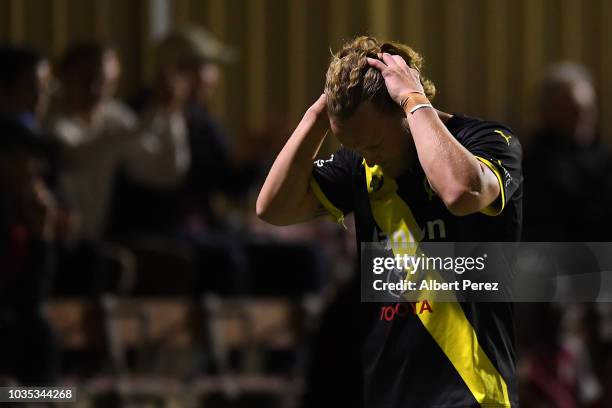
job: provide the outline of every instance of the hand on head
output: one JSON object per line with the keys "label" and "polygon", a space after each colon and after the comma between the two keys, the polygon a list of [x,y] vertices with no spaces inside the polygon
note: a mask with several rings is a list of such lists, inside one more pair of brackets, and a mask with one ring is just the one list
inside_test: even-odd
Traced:
{"label": "hand on head", "polygon": [[325,93],[322,93],[319,97],[313,104],[310,108],[314,114],[315,113],[318,116],[322,114],[325,114],[327,110],[327,97]]}
{"label": "hand on head", "polygon": [[400,55],[393,55],[386,53],[380,53],[378,59],[368,57],[367,61],[369,65],[379,70],[384,78],[387,89],[390,96],[397,104],[401,105],[403,100],[411,93],[425,94],[420,79],[419,71],[408,66],[405,60]]}
{"label": "hand on head", "polygon": [[329,119],[327,113],[327,97],[325,93],[322,93],[319,97],[308,109],[307,114],[310,114],[314,116],[317,125],[327,127],[329,124]]}

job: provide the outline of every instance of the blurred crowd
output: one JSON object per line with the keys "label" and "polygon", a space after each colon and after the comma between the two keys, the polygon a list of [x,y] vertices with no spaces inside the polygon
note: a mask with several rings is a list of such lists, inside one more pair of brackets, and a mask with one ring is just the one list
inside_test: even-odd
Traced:
{"label": "blurred crowd", "polygon": [[[585,242],[610,242],[612,236],[607,227],[612,224],[612,154],[599,132],[597,98],[593,80],[585,67],[571,62],[562,62],[550,66],[541,80],[538,96],[539,124],[524,145],[524,175],[525,183],[523,241],[566,242],[574,251]],[[546,407],[612,407],[612,335],[611,329],[612,305],[603,303],[546,303],[517,305],[517,335],[519,342],[519,362],[520,394],[525,406]],[[592,273],[589,264],[576,265],[561,253],[557,267],[572,273]]]}
{"label": "blurred crowd", "polygon": [[[73,44],[55,62],[30,47],[0,45],[0,383],[58,384],[71,375],[86,377],[105,370],[111,352],[89,359],[67,353],[44,308],[53,299],[88,299],[103,305],[109,295],[120,298],[181,297],[192,299],[287,298],[299,305],[312,293],[323,301],[314,323],[300,320],[313,334],[318,326],[334,331],[342,328],[324,319],[340,321],[347,316],[334,316],[333,300],[338,288],[355,269],[355,249],[350,234],[332,223],[318,222],[284,228],[271,228],[255,219],[253,205],[256,193],[278,147],[274,140],[258,149],[266,154],[240,154],[243,138],[230,134],[209,108],[223,68],[238,58],[236,51],[221,43],[202,28],[186,27],[171,33],[156,45],[156,75],[149,87],[123,101],[115,95],[122,65],[114,46],[94,42]],[[612,224],[612,156],[598,132],[596,95],[592,80],[583,66],[562,62],[550,68],[542,80],[539,97],[540,126],[525,138],[525,163],[524,240],[529,241],[612,241],[606,227]],[[606,304],[541,304],[518,305],[517,311],[521,388],[524,407],[612,407],[612,307]],[[202,358],[190,368],[199,374],[215,374],[223,368],[211,358]],[[315,360],[300,354],[304,345],[298,343],[292,360]],[[307,378],[303,362],[300,375]]]}

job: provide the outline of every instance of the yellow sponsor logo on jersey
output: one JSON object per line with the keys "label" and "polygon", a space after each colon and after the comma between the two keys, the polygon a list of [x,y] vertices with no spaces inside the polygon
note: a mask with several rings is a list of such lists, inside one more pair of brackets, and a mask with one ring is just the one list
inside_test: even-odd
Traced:
{"label": "yellow sponsor logo on jersey", "polygon": [[495,130],[494,132],[499,134],[502,138],[504,138],[508,145],[510,145],[510,140],[512,136],[510,135],[506,135],[503,131],[499,130]]}

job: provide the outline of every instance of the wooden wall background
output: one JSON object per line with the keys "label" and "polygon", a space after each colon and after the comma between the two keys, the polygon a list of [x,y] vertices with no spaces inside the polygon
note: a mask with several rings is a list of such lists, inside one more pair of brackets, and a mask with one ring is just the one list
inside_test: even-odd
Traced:
{"label": "wooden wall background", "polygon": [[552,61],[572,60],[585,64],[593,73],[599,97],[601,126],[607,141],[612,139],[612,1],[602,0],[0,0],[0,41],[31,44],[55,58],[71,41],[95,38],[111,42],[118,46],[124,62],[124,74],[121,86],[122,97],[136,91],[153,72],[151,24],[150,12],[162,2],[167,6],[170,24],[199,23],[206,26],[221,39],[239,50],[240,62],[227,68],[214,107],[236,134],[241,136],[245,131],[261,129],[280,118],[294,122],[321,91],[330,48],[336,50],[344,40],[365,33],[407,42],[426,57],[426,72],[437,84],[439,93],[435,104],[442,109],[466,113],[507,122],[520,132],[530,128],[534,119],[534,90],[543,69]]}

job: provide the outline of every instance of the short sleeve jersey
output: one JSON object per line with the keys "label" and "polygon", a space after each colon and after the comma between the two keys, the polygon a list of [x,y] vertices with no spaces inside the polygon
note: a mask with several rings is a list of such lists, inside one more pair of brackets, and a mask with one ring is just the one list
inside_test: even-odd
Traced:
{"label": "short sleeve jersey", "polygon": [[[518,407],[515,370],[515,353],[512,305],[505,303],[472,303],[436,303],[423,313],[419,310],[403,318],[390,321],[373,319],[368,323],[362,346],[364,393],[364,407],[408,406],[457,408],[462,407]],[[445,124],[449,131],[463,146],[494,173],[500,185],[500,195],[492,204],[478,213],[460,217],[452,215],[430,186],[424,171],[418,163],[394,179],[386,176],[379,166],[370,167],[356,152],[342,148],[327,159],[315,161],[310,186],[321,203],[337,221],[342,222],[345,214],[354,213],[358,249],[361,242],[380,242],[403,232],[405,239],[419,241],[486,242],[517,241],[521,235],[522,199],[521,145],[511,129],[501,124],[455,114]],[[408,226],[402,231],[397,230],[399,224]]]}

